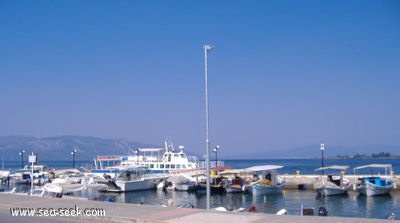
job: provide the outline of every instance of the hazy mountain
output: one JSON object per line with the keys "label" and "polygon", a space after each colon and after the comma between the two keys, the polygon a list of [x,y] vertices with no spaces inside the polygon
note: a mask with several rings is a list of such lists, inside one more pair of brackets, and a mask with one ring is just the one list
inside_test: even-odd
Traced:
{"label": "hazy mountain", "polygon": [[0,156],[7,160],[20,160],[19,152],[22,150],[26,150],[25,159],[33,152],[38,155],[39,160],[67,160],[71,159],[71,152],[76,146],[79,150],[76,156],[76,160],[90,160],[94,158],[98,155],[124,155],[129,153],[129,148],[136,149],[140,147],[153,147],[157,145],[150,145],[123,139],[105,139],[94,137],[72,136],[62,136],[54,137],[38,138],[27,136],[2,136],[0,139]]}
{"label": "hazy mountain", "polygon": [[[75,147],[79,147],[79,151],[76,155],[76,160],[91,160],[100,155],[125,155],[129,153],[129,148],[136,149],[142,147],[163,147],[163,145],[150,145],[124,139],[105,139],[96,137],[74,136],[61,136],[55,137],[37,138],[29,136],[0,136],[0,158],[7,160],[13,160],[18,161],[22,158],[17,154],[23,149],[26,151],[24,159],[28,160],[28,155],[34,152],[38,155],[39,160],[71,160],[71,152]],[[320,144],[306,146],[282,150],[261,150],[258,152],[228,155],[224,154],[220,159],[240,159],[244,157],[247,159],[273,159],[296,158],[317,158],[321,156]],[[353,147],[325,145],[324,157],[335,157],[338,155],[348,155],[361,154],[370,155],[373,153],[388,152],[394,155],[399,155],[399,147],[383,145],[375,146]],[[187,155],[195,155],[201,160],[203,157],[197,154],[189,154]]]}

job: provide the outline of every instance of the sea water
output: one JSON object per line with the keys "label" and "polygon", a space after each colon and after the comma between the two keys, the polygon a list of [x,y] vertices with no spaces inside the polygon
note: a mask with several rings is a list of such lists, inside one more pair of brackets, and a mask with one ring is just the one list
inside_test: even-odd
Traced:
{"label": "sea water", "polygon": [[[272,195],[254,196],[248,193],[226,194],[211,194],[210,203],[211,208],[220,207],[224,207],[229,210],[233,210],[241,208],[248,208],[253,205],[257,206],[258,212],[273,214],[283,208],[287,210],[290,215],[300,215],[302,206],[309,208],[313,208],[316,215],[319,207],[325,207],[329,216],[348,217],[375,218],[385,219],[393,212],[399,219],[400,215],[400,190],[393,190],[390,195],[373,197],[359,196],[355,191],[350,191],[348,195],[340,196],[324,197],[318,196],[314,190],[310,188],[306,190],[285,190],[281,195]],[[205,193],[193,192],[169,191],[168,192],[151,190],[122,193],[100,193],[94,188],[88,187],[86,191],[76,192],[72,196],[86,197],[89,199],[110,202],[116,202],[157,205],[166,205],[171,198],[174,202],[175,206],[181,206],[189,203],[198,208],[205,209],[207,201]],[[285,166],[277,171],[281,174],[296,174],[296,171],[300,171],[300,174],[315,174],[314,169],[321,167],[321,160],[315,159],[275,159],[271,160],[225,160],[225,165],[234,168],[246,168],[251,166],[271,164]],[[400,159],[325,159],[323,165],[348,165],[350,168],[347,174],[352,174],[352,168],[363,165],[373,164],[392,164],[395,174],[398,175],[400,170]],[[64,161],[42,162],[56,169],[72,168],[71,162]],[[89,162],[77,161],[76,166],[90,166]],[[16,162],[12,165],[20,168],[20,163]],[[19,190],[29,190],[28,186]]]}

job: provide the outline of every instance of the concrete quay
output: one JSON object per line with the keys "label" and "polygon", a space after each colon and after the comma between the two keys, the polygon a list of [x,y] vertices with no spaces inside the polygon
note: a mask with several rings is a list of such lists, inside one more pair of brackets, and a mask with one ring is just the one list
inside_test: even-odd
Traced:
{"label": "concrete quay", "polygon": [[[356,218],[328,217],[314,216],[275,215],[259,213],[227,212],[222,212],[210,210],[168,207],[121,203],[114,203],[94,201],[78,198],[70,198],[32,197],[24,195],[20,195],[0,193],[0,223],[5,222],[9,223],[18,222],[41,223],[64,222],[122,222],[145,223],[218,223],[224,222],[247,223],[259,223],[266,222],[287,223],[291,222],[306,223],[355,223],[362,222],[368,223],[393,222],[393,221],[378,219]],[[104,216],[60,216],[60,212],[55,216],[42,216],[47,212],[49,214],[55,214],[54,211],[65,210],[72,210],[69,215],[75,210],[81,211],[89,208],[92,210],[104,210]],[[37,210],[35,216],[12,216],[11,209],[16,210],[16,208]],[[61,212],[65,215],[66,212]]]}

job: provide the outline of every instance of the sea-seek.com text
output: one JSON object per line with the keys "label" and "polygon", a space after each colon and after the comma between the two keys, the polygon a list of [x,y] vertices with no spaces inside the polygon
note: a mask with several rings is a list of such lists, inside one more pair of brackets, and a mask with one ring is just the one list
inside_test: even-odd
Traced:
{"label": "sea-seek.com text", "polygon": [[75,207],[71,208],[20,208],[16,207],[14,208],[10,208],[10,212],[12,216],[46,216],[44,217],[51,216],[64,216],[68,217],[91,216],[105,216],[105,210],[101,208],[88,208],[82,209],[78,207],[75,204]]}

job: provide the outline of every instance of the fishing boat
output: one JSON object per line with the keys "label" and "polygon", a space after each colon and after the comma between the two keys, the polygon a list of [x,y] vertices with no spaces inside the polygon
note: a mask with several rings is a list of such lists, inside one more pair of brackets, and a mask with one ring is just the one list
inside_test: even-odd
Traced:
{"label": "fishing boat", "polygon": [[99,191],[114,192],[123,192],[143,190],[155,189],[157,184],[165,179],[170,175],[166,174],[152,173],[146,165],[134,165],[130,166],[120,166],[118,171],[113,178],[108,181],[108,187]]}
{"label": "fishing boat", "polygon": [[338,170],[342,172],[334,174],[321,175],[317,181],[314,185],[314,187],[319,195],[323,196],[342,195],[347,193],[350,187],[350,182],[348,179],[344,178],[344,171],[350,167],[348,166],[340,166],[334,165],[332,166],[322,167],[314,170],[317,171],[324,171],[322,172],[333,170]]}
{"label": "fishing boat", "polygon": [[101,172],[110,162],[113,166],[117,166],[146,165],[151,171],[156,173],[179,172],[198,169],[197,160],[195,157],[190,157],[183,151],[185,150],[184,146],[179,146],[179,151],[175,151],[174,147],[172,142],[165,141],[165,148],[139,148],[135,150],[130,150],[135,155],[119,156],[98,156],[95,160],[95,168],[97,172]]}
{"label": "fishing boat", "polygon": [[[210,169],[210,192],[213,193],[223,193],[227,190],[225,190],[227,182],[227,178],[226,178],[220,174],[220,173],[230,169],[230,167],[224,166],[217,166],[219,167],[214,167]],[[198,191],[201,192],[206,192],[207,190],[207,180],[206,173],[204,173],[202,177],[198,179]]]}
{"label": "fishing boat", "polygon": [[[390,190],[392,189],[394,185],[393,180],[391,175],[392,173],[392,164],[369,164],[371,165],[360,166],[354,168],[354,174],[356,174],[356,171],[359,171],[363,169],[367,169],[371,171],[368,175],[358,178],[358,181],[355,186],[355,190],[356,190],[362,195],[370,196],[385,195],[389,194]],[[384,169],[384,174],[383,177],[380,173],[375,171]]]}
{"label": "fishing boat", "polygon": [[284,187],[285,183],[284,179],[280,179],[277,174],[276,170],[281,168],[284,166],[270,165],[262,165],[260,166],[255,166],[245,169],[246,172],[262,173],[260,174],[254,174],[254,182],[249,182],[245,185],[244,190],[255,195],[260,195],[277,194],[281,193],[283,187]]}
{"label": "fishing boat", "polygon": [[220,172],[220,175],[227,179],[227,181],[225,187],[225,191],[228,193],[242,193],[243,191],[244,184],[246,177],[246,172],[243,170],[245,169],[230,169]]}
{"label": "fishing boat", "polygon": [[183,175],[178,175],[174,174],[167,179],[161,182],[157,185],[157,189],[162,190],[167,190],[186,191],[192,191],[197,190],[197,182]]}

